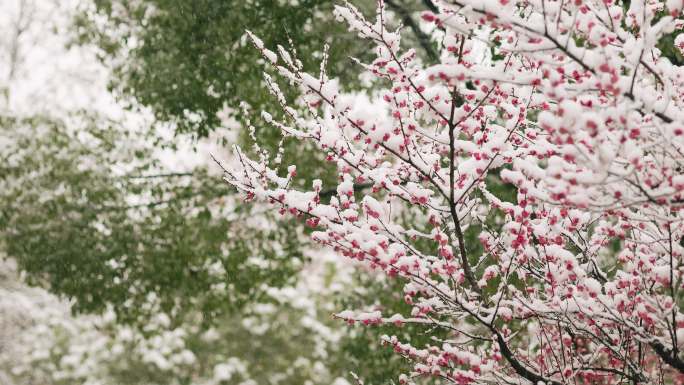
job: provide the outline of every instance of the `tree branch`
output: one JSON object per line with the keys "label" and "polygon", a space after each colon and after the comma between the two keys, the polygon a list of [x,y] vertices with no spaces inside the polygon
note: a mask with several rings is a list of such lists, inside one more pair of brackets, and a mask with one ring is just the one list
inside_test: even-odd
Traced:
{"label": "tree branch", "polygon": [[676,356],[672,350],[665,347],[662,343],[658,342],[651,342],[650,345],[656,354],[666,363],[672,367],[676,369],[681,373],[684,373],[684,362],[680,358]]}
{"label": "tree branch", "polygon": [[165,173],[145,175],[134,175],[128,176],[125,178],[130,179],[144,179],[165,178],[180,177],[187,176],[191,176],[195,174],[191,172],[172,172],[170,173]]}
{"label": "tree branch", "polygon": [[430,0],[423,0],[423,3],[428,10],[434,13],[438,13],[439,11],[438,7]]}
{"label": "tree branch", "polygon": [[406,8],[399,4],[394,0],[385,0],[385,3],[397,13],[401,18],[403,23],[412,30],[422,48],[426,53],[431,62],[436,62],[440,56],[431,43],[429,35],[423,32],[418,24],[411,16],[410,12]]}
{"label": "tree branch", "polygon": [[465,240],[456,209],[456,203],[454,194],[455,184],[455,166],[454,162],[455,156],[455,133],[456,125],[454,121],[454,115],[457,104],[462,103],[462,99],[455,89],[453,90],[450,115],[448,123],[449,133],[449,203],[451,216],[454,224],[455,234],[457,238],[461,262],[464,272],[465,277],[472,289],[481,295],[481,291],[478,285],[470,266],[465,245]]}

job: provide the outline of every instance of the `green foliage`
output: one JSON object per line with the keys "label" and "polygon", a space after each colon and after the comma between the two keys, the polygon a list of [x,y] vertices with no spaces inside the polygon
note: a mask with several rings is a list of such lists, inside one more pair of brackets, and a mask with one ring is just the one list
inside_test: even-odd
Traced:
{"label": "green foliage", "polygon": [[342,24],[334,22],[332,14],[333,2],[329,0],[300,0],[296,2],[272,0],[233,1],[229,0],[152,0],[140,1],[116,0],[96,0],[94,10],[88,9],[76,21],[81,41],[94,41],[101,49],[102,59],[114,66],[112,88],[122,95],[133,97],[136,102],[151,108],[159,120],[174,122],[180,132],[191,132],[201,137],[221,125],[217,113],[227,106],[236,109],[241,101],[246,101],[257,113],[273,102],[267,92],[263,92],[262,81],[263,62],[259,54],[246,39],[245,30],[252,30],[269,48],[279,45],[295,47],[305,68],[313,70],[318,68],[325,43],[331,44],[329,71],[336,76],[342,76],[345,84],[355,84],[348,68],[351,63],[348,56],[367,56],[368,47],[354,39]]}
{"label": "green foliage", "polygon": [[[248,42],[244,30],[250,30],[264,41],[265,46],[275,50],[277,45],[295,49],[306,71],[317,73],[325,44],[330,46],[327,73],[339,79],[347,90],[360,89],[359,67],[353,65],[351,57],[367,60],[372,57],[371,45],[347,31],[346,25],[335,21],[332,11],[336,1],[326,0],[94,0],[94,7],[85,8],[75,21],[77,41],[81,43],[93,43],[100,48],[99,57],[113,69],[111,88],[133,106],[142,105],[151,109],[159,121],[175,123],[178,132],[186,132],[202,137],[221,125],[218,114],[227,107],[236,112],[241,101],[246,101],[257,115],[264,109],[275,114],[279,109],[264,88],[263,76],[264,64],[259,52]],[[419,29],[414,13],[435,8],[432,1],[395,0],[387,3],[388,9],[395,13],[394,24],[405,25],[403,36],[408,45],[420,47],[417,52],[427,60],[436,60],[435,43]],[[369,16],[375,12],[376,2],[372,0],[358,0],[352,3]],[[295,97],[299,91],[290,89],[285,91],[289,98]],[[245,117],[235,112],[234,116],[243,122]],[[274,132],[270,132],[265,139],[273,137]]]}
{"label": "green foliage", "polygon": [[[341,372],[354,372],[368,385],[382,385],[396,383],[396,374],[411,370],[411,363],[393,351],[392,347],[380,345],[382,335],[396,335],[403,343],[410,343],[414,346],[439,345],[439,339],[444,339],[449,333],[445,330],[436,330],[430,325],[406,324],[402,326],[388,325],[370,326],[355,324],[341,342],[341,358],[337,361]],[[400,295],[403,291],[403,286],[406,282],[400,278],[387,280],[382,276],[371,274],[357,274],[354,287],[364,288],[347,293],[338,300],[340,309],[355,309],[370,308],[381,311],[385,315],[390,316],[394,314],[410,314],[411,308]]]}
{"label": "green foliage", "polygon": [[679,49],[675,45],[674,40],[682,31],[680,30],[664,36],[658,42],[657,46],[661,51],[662,55],[666,57],[674,64],[680,66],[684,65],[684,57]]}
{"label": "green foliage", "polygon": [[[206,329],[199,327],[201,314],[188,312],[173,325],[152,301],[148,303],[156,312],[141,329],[123,325],[108,311],[104,317],[63,318],[40,309],[31,309],[36,323],[16,337],[21,342],[8,348],[17,357],[10,371],[17,384],[70,385],[100,384],[105,385],[174,385],[305,384],[329,385],[340,375],[326,366],[326,360],[337,351],[337,333],[320,333],[328,327],[319,321],[315,310],[307,303],[323,299],[327,293],[327,288],[319,288],[326,293],[308,293],[304,304],[290,289],[272,290],[266,303],[253,302],[236,314],[223,314],[214,327]],[[9,364],[7,351],[0,352],[0,374]]]}
{"label": "green foliage", "polygon": [[217,177],[200,170],[178,175],[150,174],[157,168],[148,148],[130,144],[134,134],[85,116],[78,128],[67,129],[62,122],[42,118],[22,119],[5,117],[0,120],[0,137],[10,144],[0,149],[0,156],[3,160],[0,175],[0,242],[7,256],[15,257],[30,283],[47,286],[51,291],[75,299],[75,311],[100,312],[108,305],[113,305],[122,321],[134,321],[146,311],[140,306],[151,295],[158,296],[163,310],[191,308],[201,310],[208,322],[217,315],[260,298],[261,285],[280,286],[291,282],[303,258],[298,249],[297,227],[287,225],[264,229],[245,222],[252,213],[238,204],[236,209],[229,192]]}

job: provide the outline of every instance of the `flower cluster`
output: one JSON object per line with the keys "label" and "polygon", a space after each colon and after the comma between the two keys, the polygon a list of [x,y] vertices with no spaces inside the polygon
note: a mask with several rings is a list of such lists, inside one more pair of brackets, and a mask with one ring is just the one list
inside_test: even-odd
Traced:
{"label": "flower cluster", "polygon": [[372,96],[342,93],[337,82],[325,76],[325,59],[318,75],[305,74],[299,61],[282,46],[272,53],[253,35],[254,44],[284,81],[302,88],[303,95],[296,106],[288,105],[276,79],[266,75],[268,89],[282,105],[286,118],[280,121],[269,115],[267,121],[289,135],[314,144],[338,169],[339,183],[329,191],[317,181],[309,192],[293,189],[294,167],[283,177],[263,153],[256,161],[236,147],[236,163],[225,167],[226,180],[249,198],[270,202],[284,214],[303,218],[314,228],[313,241],[406,282],[403,295],[412,308],[411,314],[393,316],[345,311],[336,316],[368,325],[418,323],[449,330],[452,338],[430,346],[415,347],[389,336],[383,340],[415,365],[412,372],[401,375],[399,383],[412,383],[418,377],[436,377],[456,384],[483,383],[658,383],[684,374],[682,292],[684,176],[684,70],[659,54],[658,41],[682,27],[682,1],[632,0],[627,7],[610,0],[447,0],[439,2],[439,13],[425,12],[421,20],[442,39],[440,63],[424,65],[412,49],[401,49],[401,32],[388,29],[384,1],[379,1],[375,20],[368,20],[351,4],[336,8],[336,16],[374,46],[378,57],[370,63],[358,63],[385,88]]}

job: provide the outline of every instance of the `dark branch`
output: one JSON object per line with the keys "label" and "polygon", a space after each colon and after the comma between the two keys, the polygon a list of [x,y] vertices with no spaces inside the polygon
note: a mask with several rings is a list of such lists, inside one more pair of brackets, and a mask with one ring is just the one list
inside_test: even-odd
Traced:
{"label": "dark branch", "polygon": [[684,373],[684,362],[680,358],[676,356],[672,350],[665,347],[662,343],[658,342],[652,342],[650,345],[657,355],[666,363],[672,367],[676,369],[681,373]]}
{"label": "dark branch", "polygon": [[[330,198],[338,193],[336,189],[328,189],[320,192],[319,195],[320,198]],[[365,184],[354,184],[353,187],[354,193],[359,192],[374,185],[371,183],[367,183]]]}
{"label": "dark branch", "polygon": [[145,179],[164,178],[181,177],[194,175],[194,173],[190,172],[173,172],[171,173],[152,174],[148,175],[133,175],[125,177],[128,179]]}
{"label": "dark branch", "polygon": [[502,335],[497,330],[496,335],[497,341],[503,356],[506,359],[516,372],[516,373],[529,381],[533,384],[538,384],[540,383],[554,385],[560,385],[560,383],[546,378],[530,370],[521,364],[515,357],[513,353],[508,346]]}
{"label": "dark branch", "polygon": [[410,28],[416,37],[419,43],[427,55],[430,61],[435,62],[439,57],[439,55],[430,41],[430,37],[421,30],[420,27],[412,17],[410,13],[406,8],[399,4],[394,0],[387,0],[384,2],[399,15],[404,25]]}
{"label": "dark branch", "polygon": [[430,0],[423,0],[423,3],[428,10],[434,13],[439,13],[439,10],[437,6]]}

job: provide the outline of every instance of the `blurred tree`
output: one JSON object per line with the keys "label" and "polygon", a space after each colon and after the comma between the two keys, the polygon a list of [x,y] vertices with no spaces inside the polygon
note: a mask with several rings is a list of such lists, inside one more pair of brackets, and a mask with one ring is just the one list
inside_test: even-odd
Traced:
{"label": "blurred tree", "polygon": [[[274,47],[278,44],[296,48],[305,70],[318,69],[325,44],[331,44],[328,72],[350,86],[359,84],[354,71],[348,71],[352,63],[349,57],[366,58],[372,52],[369,45],[357,41],[344,25],[333,20],[332,10],[335,2],[328,0],[140,0],[95,0],[94,7],[87,7],[76,22],[81,42],[94,42],[101,50],[101,59],[113,68],[112,89],[142,105],[151,108],[160,121],[175,123],[179,132],[190,132],[202,138],[221,124],[218,114],[226,107],[235,108],[244,100],[258,113],[273,100],[267,93],[261,92],[262,78],[261,57],[246,40],[245,30],[250,30],[262,38],[267,46]],[[428,60],[436,60],[436,49],[426,33],[422,32],[414,15],[415,11],[434,8],[430,0],[421,1],[393,0],[387,2],[390,9],[396,11],[396,19],[407,27],[406,39],[418,40],[424,51],[419,53]],[[375,0],[354,1],[363,11],[375,12]],[[288,96],[293,97],[297,92],[290,92]],[[269,138],[259,138],[267,142]]]}
{"label": "blurred tree", "polygon": [[305,278],[294,287],[279,289],[271,288],[260,302],[253,301],[234,314],[222,314],[214,327],[201,328],[201,314],[192,310],[173,322],[159,307],[158,299],[151,298],[144,304],[155,316],[145,318],[144,327],[134,328],[122,323],[108,310],[102,317],[84,316],[70,317],[59,310],[64,306],[47,293],[26,289],[14,283],[11,290],[3,290],[6,282],[0,276],[0,308],[5,316],[20,312],[31,320],[15,331],[13,337],[0,351],[0,378],[6,374],[2,385],[89,385],[210,385],[285,384],[349,385],[340,378],[340,372],[328,364],[336,353],[341,330],[329,329],[330,317],[319,314],[320,302],[331,295],[331,285],[320,285]]}
{"label": "blurred tree", "polygon": [[255,213],[232,201],[227,189],[221,186],[202,167],[187,173],[162,173],[149,148],[137,134],[88,115],[71,119],[68,129],[63,122],[44,118],[0,118],[0,155],[0,242],[6,254],[16,259],[32,283],[44,285],[54,292],[76,300],[74,310],[98,312],[112,305],[122,321],[135,319],[144,308],[140,306],[151,295],[159,296],[163,311],[181,308],[199,308],[208,320],[220,313],[260,299],[259,291],[262,286],[281,286],[292,281],[303,259],[298,243],[297,227],[283,226],[269,228],[246,220]]}

